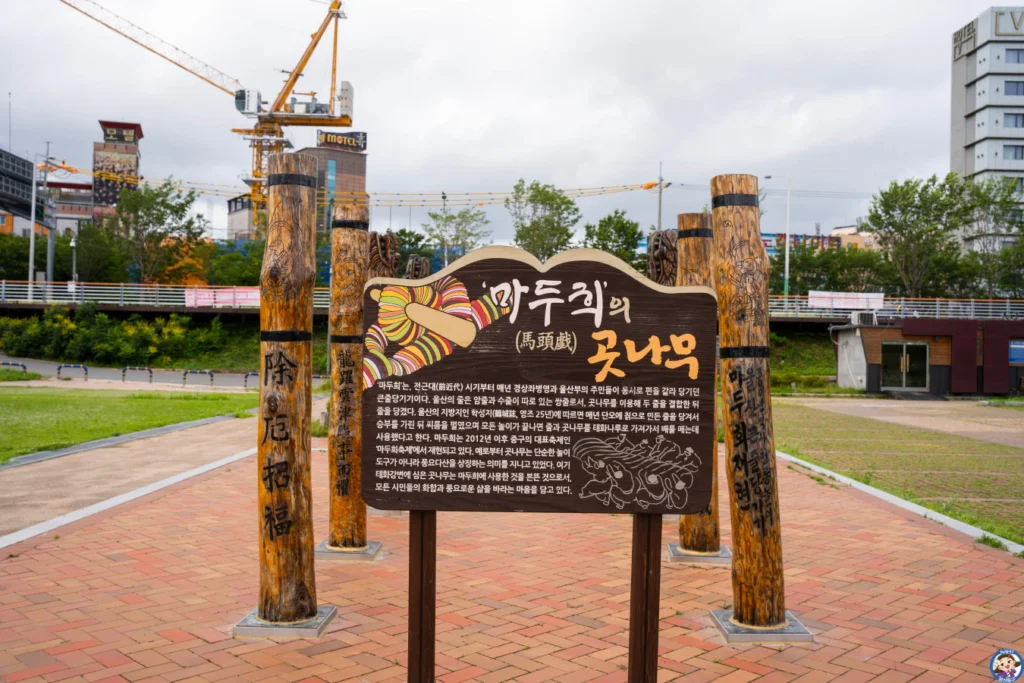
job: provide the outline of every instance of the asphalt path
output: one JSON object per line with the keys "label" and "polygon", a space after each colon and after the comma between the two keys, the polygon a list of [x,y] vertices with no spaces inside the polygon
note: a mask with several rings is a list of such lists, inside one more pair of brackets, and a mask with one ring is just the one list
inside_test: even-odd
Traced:
{"label": "asphalt path", "polygon": [[[22,363],[27,367],[29,372],[34,372],[47,377],[56,377],[59,363],[34,359],[12,358],[0,354],[0,360]],[[121,368],[107,368],[87,364],[90,380],[96,379],[121,381]],[[182,384],[182,371],[153,369],[153,384]],[[244,374],[238,374],[215,372],[214,377],[214,387],[242,387]],[[149,373],[142,371],[130,371],[126,374],[125,381],[143,384],[149,384]],[[189,374],[186,386],[210,386],[210,380],[207,375]],[[62,376],[81,378],[83,374],[81,369],[64,368],[61,372]],[[250,387],[258,387],[258,379],[254,376],[248,378]]]}

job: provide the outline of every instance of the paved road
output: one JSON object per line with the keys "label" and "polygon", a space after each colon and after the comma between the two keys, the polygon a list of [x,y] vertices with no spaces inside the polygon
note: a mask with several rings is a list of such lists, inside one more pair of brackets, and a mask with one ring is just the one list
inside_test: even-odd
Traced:
{"label": "paved road", "polygon": [[[80,509],[200,466],[213,462],[256,446],[256,420],[252,418],[228,420],[21,466],[0,470],[0,536]],[[326,398],[313,402],[313,415],[317,420],[326,408]],[[314,448],[324,448],[327,442],[315,439]],[[52,495],[41,495],[40,492],[57,492]]]}
{"label": "paved road", "polygon": [[[34,372],[51,377],[56,376],[58,363],[49,361],[8,357],[0,353],[0,360],[5,360],[24,363],[30,372]],[[121,368],[106,368],[88,364],[89,380],[100,379],[121,381]],[[153,384],[182,384],[182,371],[154,370]],[[243,387],[243,375],[217,372],[214,378],[214,386]],[[127,372],[126,382],[149,383],[149,375],[145,372]],[[209,378],[205,375],[189,375],[187,385],[210,386]],[[77,369],[63,369],[61,375],[79,378],[82,377],[82,371]],[[255,378],[249,377],[249,386],[257,386],[258,382]]]}
{"label": "paved road", "polygon": [[887,422],[937,431],[989,442],[1024,448],[1024,413],[1012,409],[978,405],[975,401],[908,401],[859,399],[777,398],[777,400],[846,415],[876,419]]}

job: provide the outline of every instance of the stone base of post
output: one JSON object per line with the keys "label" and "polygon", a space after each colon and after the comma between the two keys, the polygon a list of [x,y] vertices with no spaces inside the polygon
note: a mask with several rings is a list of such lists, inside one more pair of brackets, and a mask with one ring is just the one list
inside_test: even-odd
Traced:
{"label": "stone base of post", "polygon": [[234,626],[231,634],[235,637],[280,637],[321,638],[337,613],[336,606],[320,604],[317,609],[316,617],[304,621],[289,623],[276,623],[264,621],[258,617],[258,609],[253,610]]}
{"label": "stone base of post", "polygon": [[786,623],[777,627],[752,627],[739,624],[733,620],[733,609],[726,610],[714,610],[710,612],[713,622],[728,644],[737,643],[777,643],[814,642],[813,634],[789,611],[785,611]]}
{"label": "stone base of post", "polygon": [[316,560],[348,562],[370,562],[379,559],[382,548],[382,542],[376,541],[368,541],[366,546],[362,548],[341,548],[329,546],[326,539],[316,546],[314,555]]}
{"label": "stone base of post", "polygon": [[722,545],[717,553],[705,553],[690,551],[683,549],[677,543],[667,544],[668,562],[709,565],[730,566],[732,562],[732,553],[730,549]]}

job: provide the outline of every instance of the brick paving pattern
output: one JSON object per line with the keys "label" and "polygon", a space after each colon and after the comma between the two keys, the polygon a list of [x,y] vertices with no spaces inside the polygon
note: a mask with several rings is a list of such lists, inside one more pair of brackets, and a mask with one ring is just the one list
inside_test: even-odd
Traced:
{"label": "brick paving pattern", "polygon": [[[4,681],[405,681],[408,521],[404,515],[370,516],[370,538],[384,542],[385,559],[371,564],[317,564],[319,601],[339,606],[339,616],[322,640],[233,639],[231,625],[255,606],[257,594],[257,526],[254,460],[246,460],[0,553],[0,677]],[[780,467],[787,604],[816,635],[814,644],[724,646],[707,613],[732,601],[729,569],[663,563],[659,681],[702,681],[989,681],[988,660],[998,647],[1024,648],[1024,560],[972,544],[966,537],[849,489],[824,486],[785,466]],[[439,513],[438,522],[437,664],[439,681],[626,681],[630,528],[629,516]],[[326,531],[326,455],[314,453],[314,481],[317,540]],[[673,540],[676,521],[666,520],[665,539]]]}

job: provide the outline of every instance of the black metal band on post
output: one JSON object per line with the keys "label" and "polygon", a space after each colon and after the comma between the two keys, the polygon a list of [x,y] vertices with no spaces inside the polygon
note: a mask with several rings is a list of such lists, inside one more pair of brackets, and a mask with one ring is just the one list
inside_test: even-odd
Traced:
{"label": "black metal band on post", "polygon": [[360,335],[338,335],[330,334],[329,339],[330,343],[334,344],[336,343],[345,344],[362,343],[364,338]]}
{"label": "black metal band on post", "polygon": [[678,232],[678,239],[693,238],[706,238],[713,239],[714,234],[712,229],[704,228],[696,228],[692,229],[680,229]]}
{"label": "black metal band on post", "polygon": [[742,346],[740,347],[721,347],[719,352],[721,359],[758,358],[769,358],[770,347],[766,346]]}
{"label": "black metal band on post", "polygon": [[269,174],[267,183],[268,187],[280,185],[296,185],[314,188],[317,188],[317,180],[315,176],[299,174]]}
{"label": "black metal band on post", "polygon": [[331,229],[337,229],[341,228],[368,231],[369,225],[367,221],[351,220],[340,220],[333,220],[331,224]]}
{"label": "black metal band on post", "polygon": [[755,194],[723,194],[712,198],[712,209],[729,206],[746,206],[759,207],[758,196]]}
{"label": "black metal band on post", "polygon": [[260,342],[310,342],[312,339],[312,333],[308,331],[294,330],[281,330],[277,331],[269,330],[260,330]]}

